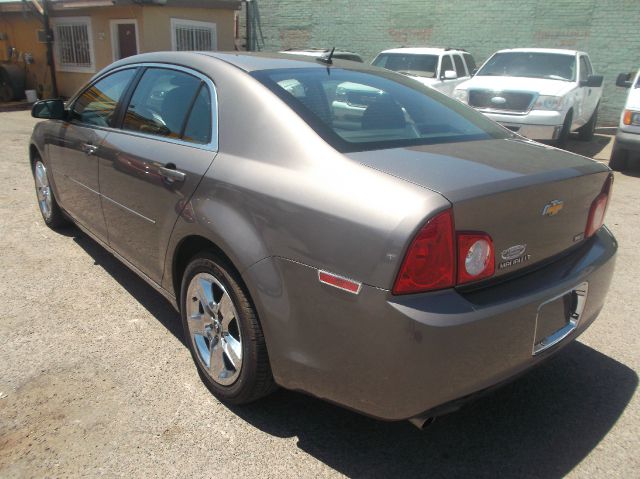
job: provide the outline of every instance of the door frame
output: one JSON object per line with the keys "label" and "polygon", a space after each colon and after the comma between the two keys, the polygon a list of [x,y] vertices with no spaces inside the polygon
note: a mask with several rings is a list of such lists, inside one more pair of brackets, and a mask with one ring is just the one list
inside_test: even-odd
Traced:
{"label": "door frame", "polygon": [[140,49],[139,32],[139,27],[137,19],[134,18],[130,19],[120,19],[110,20],[109,24],[110,24],[111,41],[112,59],[114,62],[119,59],[120,47],[118,40],[118,25],[123,24],[134,24],[135,28],[135,37],[137,53],[141,53]]}

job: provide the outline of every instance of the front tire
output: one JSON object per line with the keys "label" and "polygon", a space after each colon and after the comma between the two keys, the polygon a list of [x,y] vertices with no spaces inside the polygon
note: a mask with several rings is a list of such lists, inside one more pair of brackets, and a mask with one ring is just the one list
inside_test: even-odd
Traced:
{"label": "front tire", "polygon": [[256,400],[272,392],[275,388],[262,329],[253,306],[233,269],[214,255],[207,252],[196,256],[188,265],[183,276],[181,291],[181,314],[185,338],[201,378],[214,395],[224,402],[232,404],[245,404]]}
{"label": "front tire", "polygon": [[588,122],[580,128],[579,133],[579,139],[582,141],[590,141],[593,139],[598,116],[598,108],[597,106],[594,112]]}
{"label": "front tire", "polygon": [[39,208],[44,221],[47,226],[53,229],[61,228],[70,224],[57,202],[53,190],[50,185],[47,169],[42,160],[38,156],[33,163],[32,171],[34,178]]}
{"label": "front tire", "polygon": [[555,146],[561,148],[565,147],[568,139],[571,132],[571,128],[573,116],[573,112],[571,109],[567,114],[563,123],[563,125],[559,135],[555,142]]}

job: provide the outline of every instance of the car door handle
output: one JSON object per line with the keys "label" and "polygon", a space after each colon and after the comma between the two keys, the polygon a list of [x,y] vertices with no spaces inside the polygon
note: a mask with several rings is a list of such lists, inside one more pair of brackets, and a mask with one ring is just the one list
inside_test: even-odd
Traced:
{"label": "car door handle", "polygon": [[170,163],[163,167],[159,167],[159,174],[169,180],[174,181],[184,181],[187,175],[183,172],[176,170],[174,165]]}
{"label": "car door handle", "polygon": [[83,144],[82,147],[82,151],[87,155],[92,155],[98,150],[98,146],[97,146],[90,144]]}

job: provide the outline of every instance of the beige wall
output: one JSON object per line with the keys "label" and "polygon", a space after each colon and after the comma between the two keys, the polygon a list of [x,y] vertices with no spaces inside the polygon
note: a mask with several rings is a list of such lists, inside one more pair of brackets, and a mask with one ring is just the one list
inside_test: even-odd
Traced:
{"label": "beige wall", "polygon": [[0,40],[0,61],[7,61],[7,52],[8,47],[15,47],[19,56],[29,53],[33,55],[34,63],[30,65],[26,65],[26,81],[27,89],[35,89],[40,91],[44,91],[45,95],[50,94],[50,78],[49,71],[46,64],[46,45],[37,41],[37,30],[42,28],[41,22],[36,18],[32,16],[25,17],[20,13],[2,13],[0,16],[0,32],[7,36],[7,40]]}
{"label": "beige wall", "polygon": [[217,34],[217,49],[223,51],[234,50],[234,10],[228,10],[193,8],[157,7],[145,7],[144,12],[144,21],[141,27],[143,34],[141,41],[145,46],[145,51],[152,51],[171,50],[171,42],[170,19],[175,18],[215,23]]}
{"label": "beige wall", "polygon": [[[143,7],[132,5],[115,7],[84,9],[76,9],[68,11],[54,11],[51,18],[80,16],[91,17],[94,51],[95,73],[82,73],[57,71],[56,76],[60,95],[68,97],[72,95],[96,73],[113,61],[110,20],[129,19],[136,19],[138,24],[138,35],[140,52],[171,50],[171,41],[170,18],[176,18],[216,23],[218,50],[234,50],[234,11],[219,9],[162,7],[148,6]],[[51,96],[50,79],[46,65],[46,46],[37,42],[36,31],[42,28],[40,20],[31,14],[25,19],[21,13],[2,13],[0,17],[0,32],[8,34],[7,42],[0,41],[0,47],[6,50],[7,43],[21,51],[33,53],[36,62],[28,67],[27,74],[27,87],[36,89],[42,84],[44,92],[43,96]]]}
{"label": "beige wall", "polygon": [[[111,47],[111,39],[110,20],[137,18],[140,53],[155,51],[171,50],[171,38],[170,19],[175,18],[211,22],[216,24],[218,50],[234,50],[234,10],[194,8],[157,7],[147,6],[143,7],[135,6],[80,10],[74,10],[72,15],[61,12],[56,12],[56,16],[91,16],[96,67],[96,72],[113,62],[113,55]],[[91,78],[92,74],[63,72],[57,73],[60,94],[64,96],[70,96],[79,88]]]}

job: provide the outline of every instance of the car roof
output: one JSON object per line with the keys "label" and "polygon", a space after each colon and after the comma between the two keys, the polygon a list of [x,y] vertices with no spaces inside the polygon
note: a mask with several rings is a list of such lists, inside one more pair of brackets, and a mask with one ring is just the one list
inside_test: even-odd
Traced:
{"label": "car roof", "polygon": [[467,51],[460,49],[451,48],[433,47],[400,47],[398,48],[385,50],[379,53],[398,53],[421,54],[425,54],[440,55],[446,53],[468,53]]}
{"label": "car roof", "polygon": [[363,71],[372,70],[378,71],[378,68],[362,63],[334,58],[331,65],[319,61],[318,57],[270,52],[183,52],[167,51],[165,52],[157,52],[145,53],[125,58],[109,66],[104,70],[110,70],[115,67],[129,64],[142,63],[164,63],[188,66],[202,63],[203,58],[209,58],[226,62],[246,72],[265,70],[303,68],[324,68],[333,67],[355,69]]}
{"label": "car roof", "polygon": [[[279,53],[290,55],[300,55],[317,57],[328,53],[332,50],[329,49],[291,49],[278,52]],[[353,52],[340,50],[335,50],[333,55],[348,55],[361,56]]]}
{"label": "car roof", "polygon": [[542,53],[561,54],[570,55],[583,54],[587,53],[575,50],[563,49],[541,48],[514,48],[512,49],[506,49],[500,50],[495,53],[514,52],[523,52]]}

